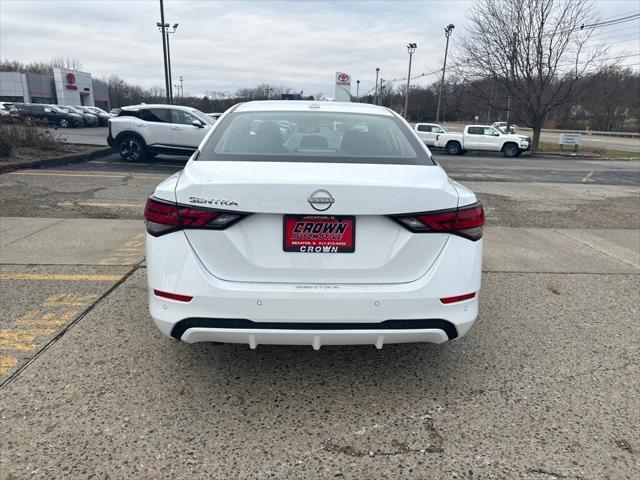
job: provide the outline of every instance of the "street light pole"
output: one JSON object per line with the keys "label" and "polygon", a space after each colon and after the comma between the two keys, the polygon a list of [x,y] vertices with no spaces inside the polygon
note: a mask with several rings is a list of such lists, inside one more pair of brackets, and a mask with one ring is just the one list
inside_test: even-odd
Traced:
{"label": "street light pole", "polygon": [[415,51],[417,47],[417,43],[408,43],[407,48],[409,55],[409,63],[407,79],[407,84],[405,100],[404,111],[404,116],[407,121],[408,119],[408,104],[410,87],[412,56]]}
{"label": "street light pole", "polygon": [[171,63],[170,52],[169,35],[169,31],[167,27],[166,32],[167,56],[168,73],[170,89],[170,96],[172,99],[172,104],[173,102],[173,89],[172,82]]}
{"label": "street light pole", "polygon": [[374,100],[374,104],[378,105],[378,79],[380,68],[378,68],[380,67],[376,68],[376,72],[375,89]]}
{"label": "street light pole", "polygon": [[[169,30],[170,24],[163,22],[157,22],[157,27],[161,30],[163,37],[163,48],[166,42],[165,59],[165,80],[167,81],[168,89],[168,94],[169,104],[173,104],[173,89],[171,69],[170,51],[169,40],[169,34],[175,33],[179,23],[175,23],[172,28],[174,30]],[[163,11],[162,13],[161,17],[164,17]]]}
{"label": "street light pole", "polygon": [[455,27],[453,24],[449,24],[444,30],[446,39],[446,44],[444,62],[442,72],[442,76],[440,89],[439,93],[437,109],[436,118],[436,124],[439,120],[440,109],[441,105],[443,92],[446,67],[447,56],[448,52],[449,38],[452,32]]}
{"label": "street light pole", "polygon": [[167,66],[167,54],[166,47],[165,26],[164,15],[163,0],[160,0],[161,23],[157,26],[161,27],[163,47],[164,75],[165,73],[165,91],[167,103],[170,104],[172,103],[170,95],[170,85]]}
{"label": "street light pole", "polygon": [[356,101],[360,100],[359,99],[359,90],[360,80],[356,80],[357,87],[356,96]]}
{"label": "street light pole", "polygon": [[183,85],[183,77],[181,74],[180,79],[180,89],[181,101],[183,101],[184,94]]}

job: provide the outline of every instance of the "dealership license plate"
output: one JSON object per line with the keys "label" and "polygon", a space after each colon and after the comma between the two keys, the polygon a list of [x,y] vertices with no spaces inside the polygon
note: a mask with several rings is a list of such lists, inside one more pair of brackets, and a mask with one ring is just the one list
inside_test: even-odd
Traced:
{"label": "dealership license plate", "polygon": [[283,250],[287,252],[318,253],[351,253],[355,251],[355,216],[328,216],[306,215],[285,215],[283,222]]}

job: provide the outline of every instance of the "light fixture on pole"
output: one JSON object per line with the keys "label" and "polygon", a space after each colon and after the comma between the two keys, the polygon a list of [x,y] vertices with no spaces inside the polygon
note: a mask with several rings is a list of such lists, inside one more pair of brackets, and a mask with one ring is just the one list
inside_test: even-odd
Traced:
{"label": "light fixture on pole", "polygon": [[376,68],[376,72],[375,89],[374,100],[374,104],[378,105],[378,80],[380,68],[378,68],[380,67]]}
{"label": "light fixture on pole", "polygon": [[169,23],[163,23],[158,22],[157,24],[158,28],[166,34],[166,61],[168,77],[169,91],[169,98],[171,99],[171,103],[173,103],[172,99],[173,99],[171,64],[170,51],[169,38],[169,34],[175,33],[177,28],[179,24],[177,23],[172,25],[173,30],[169,30],[170,26]]}
{"label": "light fixture on pole", "polygon": [[359,90],[360,80],[356,80],[357,89],[356,92],[356,101],[360,100],[359,99]]}
{"label": "light fixture on pole", "polygon": [[408,104],[410,87],[412,56],[417,48],[417,43],[408,43],[407,48],[409,55],[409,63],[407,79],[407,83],[405,100],[404,111],[404,115],[405,119],[408,119]]}
{"label": "light fixture on pole", "polygon": [[453,24],[450,24],[444,29],[446,40],[445,54],[443,67],[442,72],[441,84],[439,93],[437,109],[436,118],[436,124],[439,120],[439,116],[443,93],[446,67],[447,56],[448,52],[449,38],[452,32],[455,27]]}

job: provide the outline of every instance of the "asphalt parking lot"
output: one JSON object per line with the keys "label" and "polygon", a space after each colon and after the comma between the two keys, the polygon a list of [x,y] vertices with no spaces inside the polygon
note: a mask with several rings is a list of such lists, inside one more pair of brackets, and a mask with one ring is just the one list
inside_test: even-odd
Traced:
{"label": "asphalt parking lot", "polygon": [[160,180],[180,169],[185,160],[161,156],[155,163],[125,164],[115,155],[65,167],[18,171],[0,176],[0,286],[3,314],[0,321],[0,478],[365,478],[452,479],[456,478],[553,479],[634,479],[640,465],[640,162],[479,156],[449,157],[435,154],[450,175],[478,193],[487,211],[483,284],[479,319],[469,335],[446,345],[390,345],[379,351],[372,347],[313,348],[199,344],[189,345],[167,340],[154,328],[147,312],[142,214],[143,202]]}

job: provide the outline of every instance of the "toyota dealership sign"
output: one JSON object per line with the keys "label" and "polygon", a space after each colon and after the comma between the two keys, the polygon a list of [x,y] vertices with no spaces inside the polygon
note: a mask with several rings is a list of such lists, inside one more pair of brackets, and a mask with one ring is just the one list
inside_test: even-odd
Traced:
{"label": "toyota dealership sign", "polygon": [[336,72],[336,84],[339,85],[350,85],[351,81],[351,76],[346,73],[340,72]]}
{"label": "toyota dealership sign", "polygon": [[351,95],[350,90],[351,78],[349,74],[342,72],[336,72],[335,77],[335,101],[347,102],[351,101]]}

